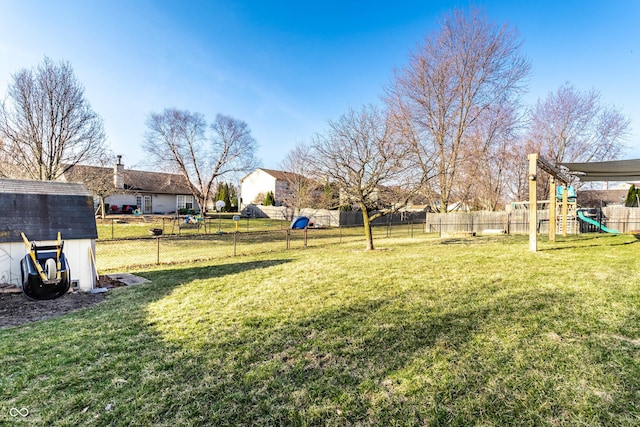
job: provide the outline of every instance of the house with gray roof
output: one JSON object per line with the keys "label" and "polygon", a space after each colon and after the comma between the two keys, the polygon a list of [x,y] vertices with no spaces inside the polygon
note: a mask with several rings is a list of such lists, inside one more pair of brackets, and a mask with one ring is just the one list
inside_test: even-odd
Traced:
{"label": "house with gray roof", "polygon": [[94,196],[104,196],[106,205],[111,213],[131,213],[136,210],[143,214],[164,214],[177,212],[182,209],[199,211],[199,207],[192,194],[187,180],[183,175],[177,174],[126,169],[122,163],[121,156],[117,156],[117,162],[113,168],[82,165],[76,165],[68,169],[64,175],[64,180],[68,182],[83,182],[94,192]]}

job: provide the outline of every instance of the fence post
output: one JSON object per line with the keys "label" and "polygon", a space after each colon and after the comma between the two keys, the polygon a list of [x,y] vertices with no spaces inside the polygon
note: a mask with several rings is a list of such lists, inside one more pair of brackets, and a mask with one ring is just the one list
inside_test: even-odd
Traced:
{"label": "fence post", "polygon": [[339,226],[340,235],[339,233],[340,238],[339,239],[339,243],[342,243],[342,225]]}
{"label": "fence post", "polygon": [[161,264],[160,263],[160,236],[158,236],[156,237],[157,241],[157,265]]}
{"label": "fence post", "polygon": [[290,229],[287,229],[285,235],[286,233],[286,249],[290,249]]}
{"label": "fence post", "polygon": [[305,226],[304,231],[304,243],[303,245],[306,249],[307,245],[307,232],[308,230]]}
{"label": "fence post", "polygon": [[111,222],[111,228],[112,234],[111,232],[112,237],[110,238],[114,239],[114,220],[112,217]]}
{"label": "fence post", "polygon": [[235,258],[236,254],[237,238],[237,231],[233,233],[233,238],[234,252],[234,256]]}

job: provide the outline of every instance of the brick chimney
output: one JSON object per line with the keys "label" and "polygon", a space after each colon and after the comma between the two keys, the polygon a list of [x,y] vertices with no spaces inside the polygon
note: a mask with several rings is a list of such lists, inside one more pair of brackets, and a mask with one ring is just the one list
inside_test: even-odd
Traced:
{"label": "brick chimney", "polygon": [[121,161],[122,156],[121,155],[117,155],[117,162],[115,166],[114,167],[114,175],[113,177],[114,187],[118,189],[124,189],[124,166]]}

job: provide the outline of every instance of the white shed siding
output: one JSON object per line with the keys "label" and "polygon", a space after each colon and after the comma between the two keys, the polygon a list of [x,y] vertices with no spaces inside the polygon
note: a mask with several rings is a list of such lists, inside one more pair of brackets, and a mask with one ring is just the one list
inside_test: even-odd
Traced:
{"label": "white shed siding", "polygon": [[[63,252],[67,258],[71,272],[71,281],[77,281],[80,288],[86,292],[92,289],[96,286],[95,267],[91,259],[89,250],[91,249],[95,256],[95,241],[91,239],[80,239],[76,240],[65,240]],[[6,243],[0,243],[0,283],[5,283],[17,286],[21,286],[21,281],[20,262],[29,251],[23,242],[8,242]],[[38,241],[37,245],[55,245],[56,241]]]}

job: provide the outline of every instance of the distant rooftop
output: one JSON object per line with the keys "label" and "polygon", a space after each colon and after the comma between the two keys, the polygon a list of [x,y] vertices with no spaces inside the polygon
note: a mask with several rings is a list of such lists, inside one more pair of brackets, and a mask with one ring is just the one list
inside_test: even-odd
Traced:
{"label": "distant rooftop", "polygon": [[[188,181],[183,175],[170,173],[143,171],[128,169],[124,169],[124,190],[135,192],[166,194],[192,194]],[[81,181],[85,176],[90,176],[109,181],[113,179],[114,172],[113,167],[103,167],[83,165],[75,165],[68,170],[65,174],[66,180],[70,182],[77,181]]]}

